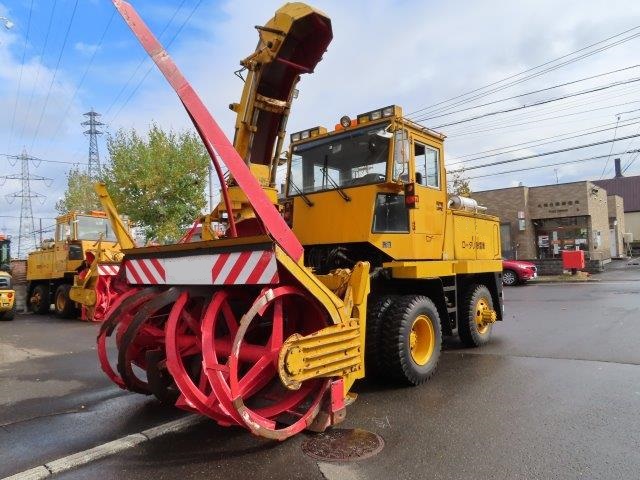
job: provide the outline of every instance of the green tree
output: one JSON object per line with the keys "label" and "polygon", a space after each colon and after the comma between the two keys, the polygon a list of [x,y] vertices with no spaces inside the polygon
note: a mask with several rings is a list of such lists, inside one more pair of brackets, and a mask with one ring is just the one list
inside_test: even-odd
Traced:
{"label": "green tree", "polygon": [[205,189],[209,157],[199,137],[194,133],[188,132],[176,133],[172,131],[166,132],[153,123],[144,139],[134,130],[128,131],[120,130],[114,135],[107,136],[107,145],[111,162],[104,170],[104,180],[111,195],[120,212],[128,215],[134,225],[142,227],[148,240],[155,240],[161,243],[175,241],[183,234],[185,226],[191,223],[206,205]]}
{"label": "green tree", "polygon": [[456,170],[450,173],[452,177],[451,181],[450,194],[457,195],[466,197],[470,197],[471,194],[470,181],[465,175],[464,169],[459,169],[461,170]]}
{"label": "green tree", "polygon": [[69,171],[67,175],[67,188],[63,197],[56,202],[55,208],[59,214],[64,214],[71,211],[79,211],[86,212],[92,210],[96,210],[100,209],[98,198],[93,188],[93,184],[87,172],[74,168]]}

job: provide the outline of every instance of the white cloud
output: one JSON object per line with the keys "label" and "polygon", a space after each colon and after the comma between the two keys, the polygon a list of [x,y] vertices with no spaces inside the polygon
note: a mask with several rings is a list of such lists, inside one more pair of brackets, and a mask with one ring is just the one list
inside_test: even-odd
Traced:
{"label": "white cloud", "polygon": [[74,44],[74,49],[84,55],[89,56],[93,55],[96,51],[100,48],[98,44],[91,44],[79,41]]}

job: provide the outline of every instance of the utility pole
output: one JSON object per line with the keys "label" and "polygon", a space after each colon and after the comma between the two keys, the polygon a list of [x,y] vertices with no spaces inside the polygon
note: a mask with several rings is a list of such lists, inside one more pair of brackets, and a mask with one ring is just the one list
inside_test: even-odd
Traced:
{"label": "utility pole", "polygon": [[32,198],[39,198],[43,203],[46,196],[31,190],[31,181],[43,181],[49,186],[53,179],[36,175],[30,174],[29,167],[32,161],[36,167],[39,163],[39,159],[29,156],[24,149],[21,155],[7,155],[8,158],[21,161],[21,173],[8,175],[1,177],[4,180],[19,180],[21,183],[21,190],[8,195],[7,193],[6,198],[9,203],[12,203],[19,198],[21,202],[21,207],[19,221],[19,226],[17,258],[23,258],[27,251],[37,246],[37,239],[32,206]]}
{"label": "utility pole", "polygon": [[104,133],[97,128],[105,124],[101,122],[97,119],[102,115],[92,110],[82,115],[89,119],[81,123],[82,126],[89,126],[88,130],[84,131],[84,134],[89,136],[88,174],[91,180],[98,180],[101,175],[101,168],[98,147],[97,136]]}

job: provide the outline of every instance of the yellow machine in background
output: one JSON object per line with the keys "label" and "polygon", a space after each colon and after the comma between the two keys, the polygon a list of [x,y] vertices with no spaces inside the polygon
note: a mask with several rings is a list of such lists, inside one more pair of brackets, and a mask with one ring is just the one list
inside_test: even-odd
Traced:
{"label": "yellow machine in background", "polygon": [[[70,294],[76,275],[85,270],[96,261],[110,264],[119,265],[121,256],[118,238],[107,213],[100,211],[94,211],[87,213],[71,212],[57,218],[54,239],[44,241],[39,249],[29,254],[27,261],[28,299],[34,313],[44,314],[49,312],[51,303],[53,303],[57,315],[68,319],[78,315],[77,299],[71,299]],[[105,273],[116,274],[117,269]]]}
{"label": "yellow machine in background", "polygon": [[0,233],[0,320],[13,320],[15,313],[15,291],[12,284],[12,277],[10,273],[10,239]]}
{"label": "yellow machine in background", "polygon": [[112,287],[112,281],[119,272],[122,256],[121,249],[128,249],[136,246],[128,226],[120,216],[108,192],[104,183],[96,183],[94,188],[117,242],[114,247],[99,240],[95,249],[91,250],[84,269],[74,276],[74,281],[69,293],[69,298],[81,306],[81,319],[86,320],[101,321],[110,305],[115,293]]}

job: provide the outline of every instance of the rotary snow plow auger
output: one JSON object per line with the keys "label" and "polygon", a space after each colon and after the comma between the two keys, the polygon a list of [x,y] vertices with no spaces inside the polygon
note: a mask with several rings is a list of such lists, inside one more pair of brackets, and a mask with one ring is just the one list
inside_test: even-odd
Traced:
{"label": "rotary snow plow auger", "polygon": [[[304,4],[287,4],[264,26],[258,28],[260,40],[254,54],[241,63],[248,70],[241,103],[230,106],[238,115],[234,145],[230,143],[191,86],[131,6],[126,2],[113,0],[116,7],[179,96],[207,148],[220,181],[223,202],[211,215],[228,225],[226,236],[206,241],[126,250],[120,274],[129,286],[113,303],[98,336],[99,360],[104,371],[119,387],[145,394],[153,394],[164,401],[210,417],[222,425],[241,425],[257,435],[282,440],[306,428],[321,430],[340,421],[353,396],[347,393],[355,380],[364,376],[364,325],[369,282],[369,264],[365,262],[318,277],[303,265],[303,248],[276,208],[275,174],[294,88],[301,74],[312,72],[332,37],[329,18]],[[111,363],[106,345],[114,340],[119,357]],[[226,182],[218,158],[227,166],[232,177]]]}

